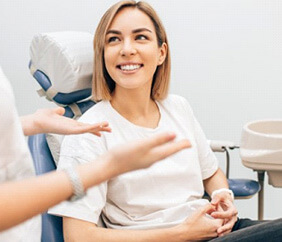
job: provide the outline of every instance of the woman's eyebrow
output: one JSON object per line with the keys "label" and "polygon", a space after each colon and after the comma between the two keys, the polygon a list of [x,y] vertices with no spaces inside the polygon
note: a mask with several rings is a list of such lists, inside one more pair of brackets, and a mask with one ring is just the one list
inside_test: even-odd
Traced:
{"label": "woman's eyebrow", "polygon": [[115,30],[109,30],[106,32],[106,36],[108,34],[116,34],[121,35],[121,31]]}
{"label": "woman's eyebrow", "polygon": [[149,29],[145,28],[139,28],[132,31],[132,33],[135,33],[144,32],[144,31],[152,33],[153,32]]}
{"label": "woman's eyebrow", "polygon": [[[132,30],[132,33],[135,33],[133,34],[137,33],[144,32],[144,31],[152,33],[153,32],[149,29],[145,28],[140,28]],[[114,34],[121,35],[122,33],[121,31],[115,30],[108,30],[106,33],[106,35],[110,34]]]}

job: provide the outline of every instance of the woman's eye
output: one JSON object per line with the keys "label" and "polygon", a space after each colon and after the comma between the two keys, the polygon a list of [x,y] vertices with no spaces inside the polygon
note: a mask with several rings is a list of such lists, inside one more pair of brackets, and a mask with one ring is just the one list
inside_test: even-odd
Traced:
{"label": "woman's eye", "polygon": [[136,38],[136,40],[147,40],[148,38],[144,35],[137,35]]}
{"label": "woman's eye", "polygon": [[108,39],[108,43],[112,42],[116,42],[119,41],[119,38],[114,36],[115,37],[111,37]]}

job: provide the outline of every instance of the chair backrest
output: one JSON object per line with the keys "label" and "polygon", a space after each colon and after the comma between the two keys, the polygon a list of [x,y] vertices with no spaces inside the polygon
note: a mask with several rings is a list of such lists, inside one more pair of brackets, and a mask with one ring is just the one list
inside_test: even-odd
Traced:
{"label": "chair backrest", "polygon": [[[37,134],[39,135],[30,136],[28,140],[29,149],[32,155],[33,160],[37,176],[51,171],[57,169],[51,154],[47,143],[45,134]],[[45,213],[42,216],[42,229],[41,242],[63,242],[62,222],[62,218]]]}

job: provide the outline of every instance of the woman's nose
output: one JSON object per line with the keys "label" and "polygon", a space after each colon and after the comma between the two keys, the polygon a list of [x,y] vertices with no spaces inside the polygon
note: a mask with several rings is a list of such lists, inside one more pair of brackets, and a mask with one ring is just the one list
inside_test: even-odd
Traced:
{"label": "woman's nose", "polygon": [[135,47],[133,43],[129,40],[125,40],[123,43],[122,48],[121,46],[120,54],[123,56],[129,56],[137,54],[135,53],[137,52]]}

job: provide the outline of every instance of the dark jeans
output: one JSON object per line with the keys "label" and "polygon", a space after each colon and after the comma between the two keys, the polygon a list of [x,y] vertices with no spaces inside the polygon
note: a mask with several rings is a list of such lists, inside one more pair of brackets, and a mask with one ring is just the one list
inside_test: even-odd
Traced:
{"label": "dark jeans", "polygon": [[238,242],[236,241],[245,242],[282,242],[282,219],[278,219],[269,221],[256,221],[248,219],[238,219],[233,228],[231,233],[227,234],[227,235],[210,240],[210,241],[215,242]]}

